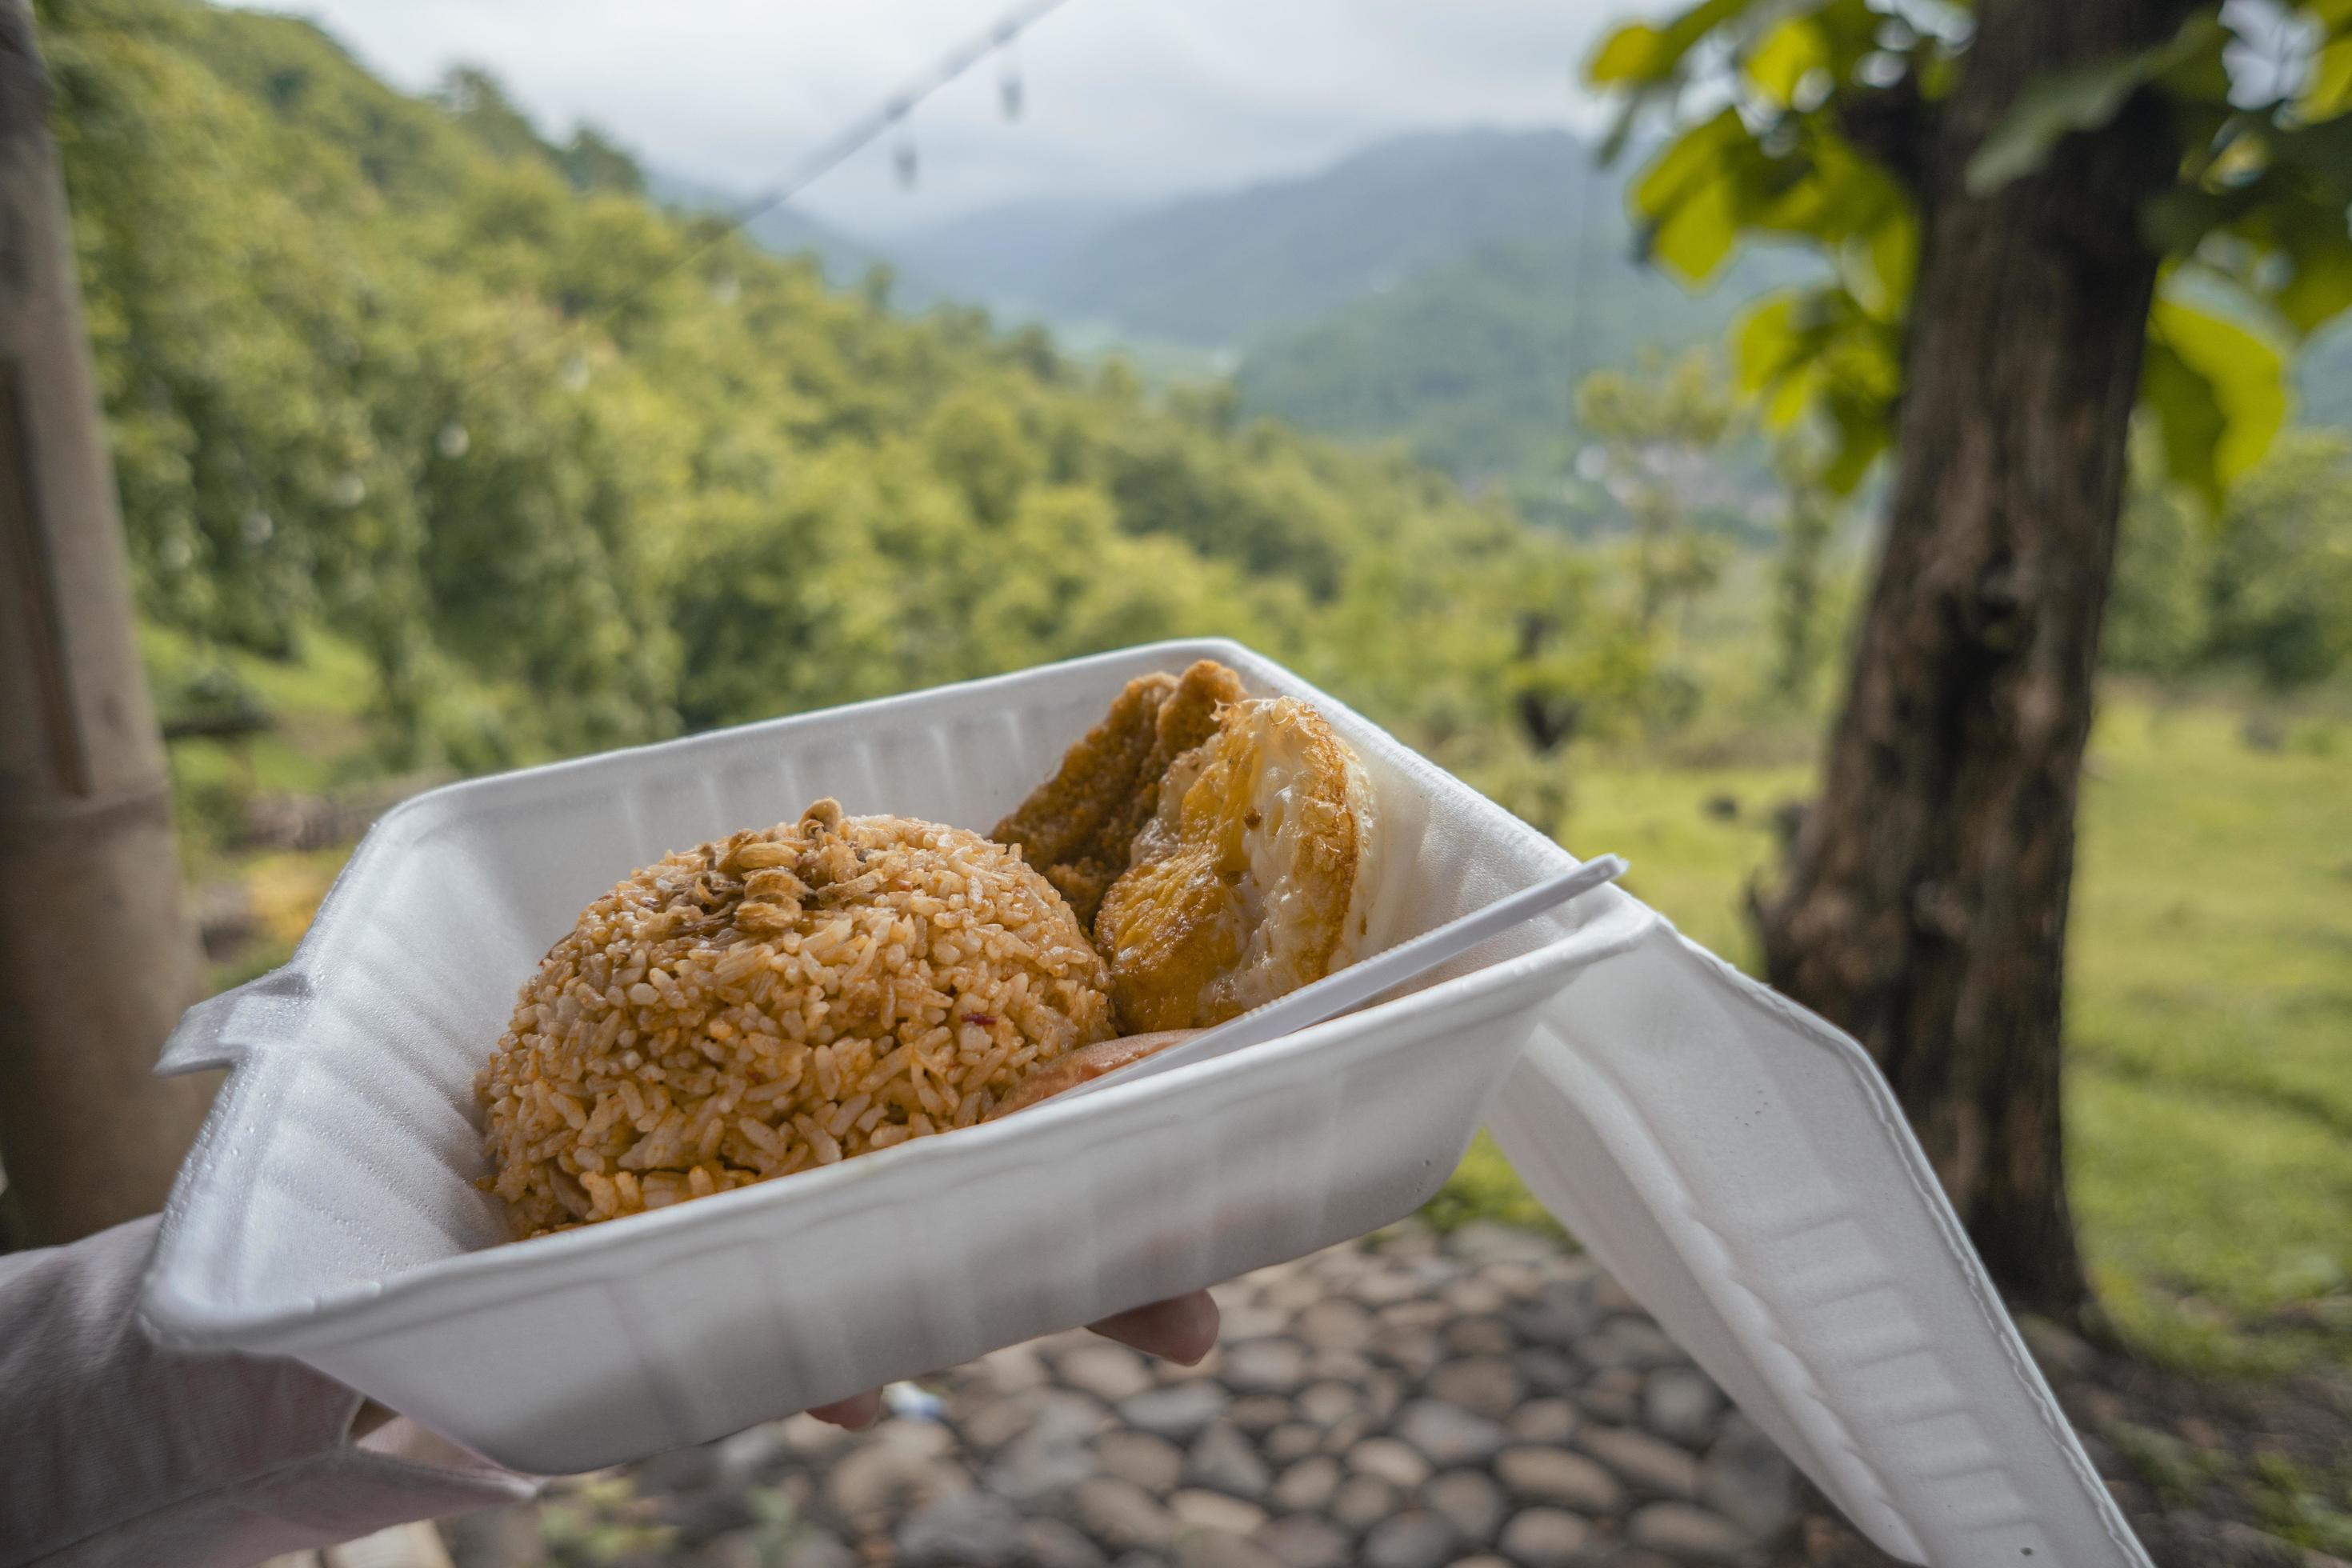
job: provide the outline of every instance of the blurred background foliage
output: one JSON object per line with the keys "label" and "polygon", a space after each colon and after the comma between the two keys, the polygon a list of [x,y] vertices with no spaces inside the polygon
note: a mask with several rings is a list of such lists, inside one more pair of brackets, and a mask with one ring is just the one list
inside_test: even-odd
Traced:
{"label": "blurred background foliage", "polygon": [[484,767],[864,697],[1195,629],[1244,635],[1385,706],[1469,728],[1506,721],[1498,692],[1518,644],[1485,616],[1459,612],[1566,569],[1571,550],[1398,457],[1354,452],[1234,414],[1230,394],[1150,397],[1125,366],[1073,363],[1040,333],[1000,334],[969,309],[905,319],[877,302],[887,289],[830,290],[812,267],[646,205],[627,160],[587,133],[546,144],[479,73],[460,73],[439,104],[399,97],[301,23],[143,0],[62,0],[43,9],[95,344],[143,613],[205,645],[296,660],[329,627],[368,657],[393,764]]}
{"label": "blurred background foliage", "polygon": [[[1710,946],[1753,963],[1742,900],[1805,793],[1867,549],[1870,486],[1852,454],[1868,421],[1776,421],[1757,356],[1801,328],[1872,374],[1870,324],[1790,299],[1751,316],[1733,359],[1643,351],[1649,312],[1559,303],[1558,247],[1616,242],[1622,226],[1504,240],[1265,336],[1234,379],[1166,380],[961,305],[903,309],[887,269],[850,285],[646,195],[648,175],[593,129],[546,137],[481,72],[458,72],[429,100],[384,87],[310,25],[170,0],[37,0],[100,381],[189,861],[222,984],[279,963],[370,809],[422,782],[877,695],[1181,633],[1242,637],[1356,704],[1549,833],[1633,858],[1635,888]],[[2105,712],[2090,763],[2070,1046],[2077,1205],[2104,1299],[2141,1342],[2200,1363],[2252,1369],[2352,1354],[2352,1003],[2341,961],[2352,948],[2352,441],[2338,428],[2289,426],[2215,508],[2144,430],[2106,633]],[[1895,240],[1856,230],[1862,257],[1830,282],[1788,258],[1730,262],[1740,286],[1842,289],[1861,306]],[[1479,1154],[1447,1213],[1523,1212],[1524,1195]],[[1562,385],[1551,349],[1577,335],[1612,369]],[[1704,271],[1717,240],[1659,232],[1661,260]],[[1721,299],[1694,310],[1708,333],[1734,319]],[[2157,1180],[2190,1150],[2199,1181]],[[2352,407],[2332,381],[2313,405]]]}

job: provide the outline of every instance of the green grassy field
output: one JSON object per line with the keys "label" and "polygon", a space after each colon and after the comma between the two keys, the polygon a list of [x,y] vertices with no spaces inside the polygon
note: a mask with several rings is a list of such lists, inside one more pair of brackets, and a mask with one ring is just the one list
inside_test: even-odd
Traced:
{"label": "green grassy field", "polygon": [[363,651],[346,640],[316,631],[307,636],[299,659],[278,660],[217,645],[200,647],[188,636],[142,620],[139,629],[140,647],[161,711],[167,715],[193,705],[187,692],[206,679],[228,680],[249,694],[278,721],[274,727],[233,747],[216,742],[180,743],[173,749],[173,764],[210,778],[233,758],[248,763],[257,788],[318,789],[338,781],[338,767],[364,754],[368,736],[364,715],[375,689],[374,675]]}
{"label": "green grassy field", "polygon": [[2069,1026],[2074,1200],[2104,1300],[2129,1333],[2192,1360],[2266,1365],[2316,1347],[2352,1352],[2352,729],[2308,721],[2276,752],[2251,749],[2230,712],[2118,705],[2099,729],[2086,800]]}
{"label": "green grassy field", "polygon": [[[2109,701],[2095,734],[2086,790],[2071,961],[2068,1118],[2073,1202],[2103,1305],[2130,1339],[2168,1360],[2210,1370],[2273,1371],[2316,1354],[2352,1362],[2352,725],[2323,717],[2284,726],[2266,750],[2247,743],[2236,707],[2161,707],[2126,696]],[[1806,769],[1598,766],[1578,773],[1565,839],[1582,855],[1615,849],[1634,865],[1627,884],[1695,939],[1752,969],[1755,945],[1743,914],[1747,887],[1771,858],[1770,806],[1804,791]],[[1525,1217],[1532,1208],[1492,1148],[1481,1142],[1434,1211],[1442,1221],[1482,1213]]]}

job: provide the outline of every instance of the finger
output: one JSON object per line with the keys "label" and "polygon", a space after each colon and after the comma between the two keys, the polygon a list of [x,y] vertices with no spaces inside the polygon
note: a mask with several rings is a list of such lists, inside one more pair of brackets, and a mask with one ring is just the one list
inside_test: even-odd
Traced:
{"label": "finger", "polygon": [[862,1430],[874,1425],[879,1418],[883,1410],[882,1395],[879,1390],[870,1390],[846,1399],[810,1408],[808,1414],[820,1420],[853,1431]]}
{"label": "finger", "polygon": [[1214,1347],[1219,1325],[1219,1309],[1205,1290],[1126,1310],[1089,1325],[1092,1331],[1146,1352],[1187,1365],[1197,1363]]}

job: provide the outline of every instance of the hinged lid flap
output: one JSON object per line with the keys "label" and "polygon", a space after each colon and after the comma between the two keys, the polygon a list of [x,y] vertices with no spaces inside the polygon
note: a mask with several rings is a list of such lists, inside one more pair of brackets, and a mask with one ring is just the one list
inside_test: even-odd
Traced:
{"label": "hinged lid flap", "polygon": [[2093,1568],[2147,1563],[2018,1336],[1882,1078],[1855,1042],[1681,938],[1661,919],[1644,939],[1579,973],[1549,1005],[1526,1055],[1495,1096],[1489,1125],[1528,1186],[1846,1514],[1884,1550],[1915,1563]]}

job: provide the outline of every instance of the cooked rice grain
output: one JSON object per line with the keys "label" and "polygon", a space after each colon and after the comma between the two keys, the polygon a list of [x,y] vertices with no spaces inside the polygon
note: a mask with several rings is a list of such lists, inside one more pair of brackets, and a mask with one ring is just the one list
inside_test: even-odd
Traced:
{"label": "cooked rice grain", "polygon": [[827,799],[793,823],[668,856],[590,905],[522,990],[509,1026],[478,1081],[495,1190],[520,1237],[665,1205],[978,1121],[1033,1069],[1114,1033],[1105,966],[1061,896],[1013,850],[959,828],[894,817],[847,818]]}

